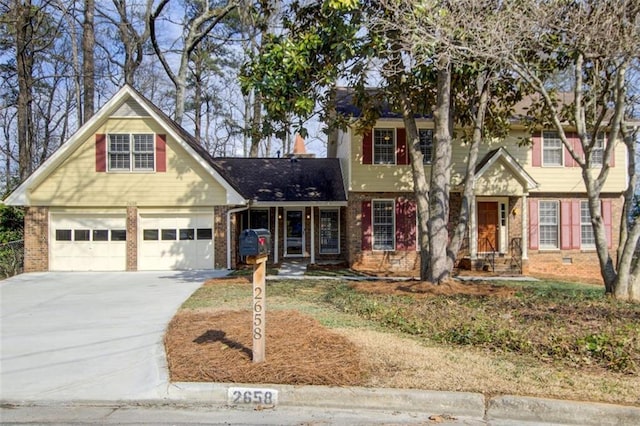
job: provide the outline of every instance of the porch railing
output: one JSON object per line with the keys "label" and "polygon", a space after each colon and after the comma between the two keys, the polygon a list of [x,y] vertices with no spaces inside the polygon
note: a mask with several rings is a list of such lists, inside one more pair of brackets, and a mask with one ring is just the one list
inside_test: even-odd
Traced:
{"label": "porch railing", "polygon": [[481,253],[485,261],[488,261],[492,272],[495,272],[495,261],[497,252],[492,243],[490,239],[486,238],[478,240],[478,254],[480,257]]}

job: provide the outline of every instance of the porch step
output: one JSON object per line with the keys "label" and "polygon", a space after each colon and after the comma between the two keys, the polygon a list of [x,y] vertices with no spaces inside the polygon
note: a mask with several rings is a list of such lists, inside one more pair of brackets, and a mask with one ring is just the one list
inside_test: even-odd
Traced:
{"label": "porch step", "polygon": [[461,268],[479,271],[492,272],[499,275],[517,275],[521,274],[520,268],[515,260],[510,257],[496,257],[495,262],[492,269],[491,258],[480,257],[474,260],[468,258],[462,259],[459,263]]}

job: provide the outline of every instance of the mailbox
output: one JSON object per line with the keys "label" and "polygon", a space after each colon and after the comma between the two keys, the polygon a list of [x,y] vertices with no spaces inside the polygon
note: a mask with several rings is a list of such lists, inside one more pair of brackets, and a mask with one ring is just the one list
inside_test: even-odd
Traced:
{"label": "mailbox", "polygon": [[239,252],[240,256],[253,256],[266,255],[270,253],[271,241],[271,233],[266,229],[246,229],[241,232],[239,240]]}

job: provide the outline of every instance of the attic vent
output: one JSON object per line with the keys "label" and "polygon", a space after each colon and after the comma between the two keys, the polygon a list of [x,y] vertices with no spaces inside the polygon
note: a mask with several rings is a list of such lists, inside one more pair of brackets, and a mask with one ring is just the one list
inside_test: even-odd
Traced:
{"label": "attic vent", "polygon": [[149,115],[143,107],[137,102],[132,98],[128,98],[111,116],[118,117],[145,117]]}

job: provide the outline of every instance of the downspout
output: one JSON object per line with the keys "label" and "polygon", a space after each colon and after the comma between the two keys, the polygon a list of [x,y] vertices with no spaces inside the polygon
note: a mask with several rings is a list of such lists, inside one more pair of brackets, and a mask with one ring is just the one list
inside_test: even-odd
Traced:
{"label": "downspout", "polygon": [[227,269],[231,269],[231,221],[230,219],[232,214],[244,211],[249,209],[249,205],[243,207],[232,209],[227,212],[227,230],[226,234],[227,254]]}

